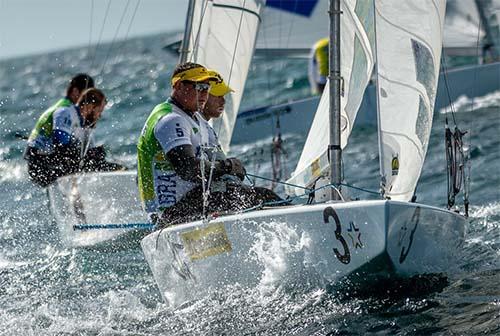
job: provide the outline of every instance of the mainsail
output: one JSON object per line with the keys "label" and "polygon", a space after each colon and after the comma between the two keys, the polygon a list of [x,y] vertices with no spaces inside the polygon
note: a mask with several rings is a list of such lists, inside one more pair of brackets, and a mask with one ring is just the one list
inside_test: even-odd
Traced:
{"label": "mainsail", "polygon": [[262,9],[264,5],[265,0],[197,0],[195,4],[191,34],[189,38],[189,53],[186,61],[199,63],[219,72],[234,92],[226,96],[226,105],[224,115],[213,123],[214,129],[218,134],[221,145],[226,152],[229,148],[230,140],[241,100],[250,63],[253,53]]}
{"label": "mainsail", "polygon": [[377,95],[379,107],[379,125],[380,167],[382,182],[383,196],[396,200],[407,201],[412,199],[425,157],[430,135],[439,71],[446,0],[377,0],[375,12],[376,29],[378,82]]}
{"label": "mainsail", "polygon": [[[343,93],[341,97],[341,147],[345,147],[352,129],[365,89],[369,82],[372,72],[374,61],[374,27],[373,12],[374,8],[373,1],[361,0],[344,0],[341,4],[343,13],[341,19],[341,73],[343,80]],[[327,171],[329,164],[327,153],[329,142],[329,83],[324,91],[300,158],[294,173],[288,182],[301,186],[310,186],[316,179]],[[287,192],[299,194],[304,190],[294,189]]]}

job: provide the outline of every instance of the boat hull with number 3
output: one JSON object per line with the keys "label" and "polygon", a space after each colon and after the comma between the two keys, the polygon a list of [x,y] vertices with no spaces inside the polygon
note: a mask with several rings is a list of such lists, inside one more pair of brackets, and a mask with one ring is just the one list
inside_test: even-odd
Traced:
{"label": "boat hull with number 3", "polygon": [[209,221],[190,223],[166,228],[148,235],[141,243],[146,258],[165,301],[175,306],[211,291],[223,290],[227,286],[236,285],[252,289],[259,286],[298,285],[313,280],[328,284],[353,274],[371,279],[378,275],[386,277],[392,274],[406,276],[418,274],[452,272],[464,236],[465,218],[457,214],[450,216],[450,212],[430,206],[386,200],[371,201],[333,202],[318,205],[298,206],[256,211],[223,217]]}

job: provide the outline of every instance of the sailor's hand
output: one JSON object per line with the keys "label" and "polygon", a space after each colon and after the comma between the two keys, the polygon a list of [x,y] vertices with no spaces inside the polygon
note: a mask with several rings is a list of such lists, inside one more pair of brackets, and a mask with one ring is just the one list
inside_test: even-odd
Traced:
{"label": "sailor's hand", "polygon": [[106,155],[105,149],[103,145],[102,145],[94,147],[90,148],[89,148],[86,154],[86,159],[89,160],[102,161],[105,159]]}
{"label": "sailor's hand", "polygon": [[225,160],[226,172],[231,175],[237,176],[239,179],[243,181],[245,177],[246,173],[246,171],[243,165],[239,159],[235,158],[229,158]]}

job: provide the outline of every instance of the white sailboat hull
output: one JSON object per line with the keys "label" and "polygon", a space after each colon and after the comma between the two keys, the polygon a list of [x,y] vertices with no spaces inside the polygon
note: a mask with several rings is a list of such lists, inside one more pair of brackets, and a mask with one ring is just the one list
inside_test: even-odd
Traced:
{"label": "white sailboat hull", "polygon": [[223,289],[227,286],[236,285],[247,287],[270,286],[318,281],[331,284],[347,276],[359,273],[369,276],[395,274],[404,276],[425,273],[448,272],[453,266],[463,240],[466,220],[455,213],[419,204],[388,201],[356,201],[352,202],[287,207],[222,217],[206,223],[200,221],[171,227],[152,233],[141,241],[142,248],[163,297],[170,304],[175,305],[200,296],[207,291]]}
{"label": "white sailboat hull", "polygon": [[[139,230],[133,227],[136,222],[138,228],[143,227],[148,223],[147,216],[141,207],[139,199],[135,171],[131,172],[106,172],[92,173],[62,177],[48,188],[48,194],[51,212],[58,227],[63,243],[69,247],[119,247],[132,244],[138,245],[141,238],[149,231]],[[121,226],[128,227],[124,229],[116,228]]]}

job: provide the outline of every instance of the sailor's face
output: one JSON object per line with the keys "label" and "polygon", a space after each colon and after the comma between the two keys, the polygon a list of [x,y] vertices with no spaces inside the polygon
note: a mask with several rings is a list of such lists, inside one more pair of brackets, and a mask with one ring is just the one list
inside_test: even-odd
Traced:
{"label": "sailor's face", "polygon": [[205,104],[204,115],[205,115],[210,118],[219,118],[222,114],[224,112],[225,102],[225,98],[222,96],[217,96],[209,95],[208,98],[206,105]]}
{"label": "sailor's face", "polygon": [[204,82],[197,82],[183,81],[180,88],[183,99],[184,107],[189,109],[192,111],[202,111],[207,103],[210,84],[208,81]]}
{"label": "sailor's face", "polygon": [[95,126],[97,122],[100,118],[105,107],[107,102],[103,101],[100,105],[88,105],[88,110],[86,115],[85,118],[87,121],[87,125],[89,125],[89,127],[95,127]]}

